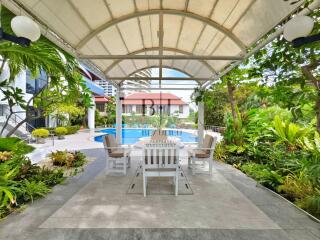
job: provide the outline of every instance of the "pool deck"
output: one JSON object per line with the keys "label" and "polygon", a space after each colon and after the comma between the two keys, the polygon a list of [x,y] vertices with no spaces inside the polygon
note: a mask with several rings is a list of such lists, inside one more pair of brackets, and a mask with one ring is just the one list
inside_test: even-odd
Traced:
{"label": "pool deck", "polygon": [[46,157],[46,155],[53,151],[62,150],[72,150],[89,149],[100,148],[103,146],[102,143],[96,142],[92,139],[96,136],[100,134],[94,131],[84,130],[80,131],[76,134],[70,135],[65,136],[65,139],[59,140],[55,138],[53,142],[50,138],[46,139],[46,143],[44,144],[31,144],[36,148],[32,153],[28,154],[28,155],[34,164],[42,160]]}
{"label": "pool deck", "polygon": [[[94,239],[180,239],[187,240],[191,239],[246,240],[316,240],[320,238],[320,223],[282,198],[259,185],[253,180],[231,166],[218,162],[214,162],[214,173],[212,177],[204,174],[191,175],[186,164],[186,151],[181,154],[182,165],[193,191],[194,195],[149,195],[145,198],[141,195],[126,194],[136,170],[138,159],[132,158],[133,163],[127,176],[105,176],[105,155],[101,143],[90,142],[90,133],[80,133],[55,145],[55,149],[80,149],[93,161],[86,167],[84,172],[67,180],[65,184],[56,186],[51,194],[44,198],[36,201],[25,210],[20,213],[12,214],[0,223],[0,239],[21,240],[81,239],[85,240]],[[75,142],[70,142],[71,138],[75,138]]]}
{"label": "pool deck", "polygon": [[[46,155],[53,151],[62,150],[74,150],[87,149],[100,148],[103,146],[101,142],[94,141],[94,137],[106,134],[106,133],[96,132],[103,129],[98,129],[95,131],[83,130],[78,132],[77,134],[69,135],[65,136],[65,139],[61,140],[55,138],[53,142],[52,139],[48,138],[45,144],[32,144],[36,149],[32,153],[28,155],[34,164],[44,159]],[[197,130],[183,129],[183,131],[193,134],[196,134]],[[220,136],[215,133],[218,137]],[[211,132],[210,134],[215,134]]]}

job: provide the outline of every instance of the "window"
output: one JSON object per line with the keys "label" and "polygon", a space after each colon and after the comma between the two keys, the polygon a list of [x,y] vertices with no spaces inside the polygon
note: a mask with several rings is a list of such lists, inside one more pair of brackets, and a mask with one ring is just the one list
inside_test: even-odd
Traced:
{"label": "window", "polygon": [[132,113],[132,105],[123,105],[123,113]]}
{"label": "window", "polygon": [[179,105],[179,113],[183,114],[184,110],[183,112],[183,105]]}
{"label": "window", "polygon": [[143,112],[143,106],[141,105],[136,105],[136,113],[138,114],[142,114]]}
{"label": "window", "polygon": [[27,70],[26,73],[26,92],[31,94],[35,94],[42,90],[47,84],[48,78],[46,74],[43,70],[40,70],[40,73],[38,77],[37,78],[33,78],[29,70]]}
{"label": "window", "polygon": [[105,104],[103,103],[96,103],[96,109],[100,112],[104,112],[105,110]]}

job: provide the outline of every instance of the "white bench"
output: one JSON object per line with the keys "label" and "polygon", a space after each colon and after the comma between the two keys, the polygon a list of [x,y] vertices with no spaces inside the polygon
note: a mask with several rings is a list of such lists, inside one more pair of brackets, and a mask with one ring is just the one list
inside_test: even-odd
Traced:
{"label": "white bench", "polygon": [[143,149],[142,160],[143,182],[144,196],[146,196],[147,185],[148,181],[148,177],[173,177],[175,185],[175,195],[178,196],[178,190],[179,168],[179,146],[175,144],[170,143],[166,144],[146,144]]}

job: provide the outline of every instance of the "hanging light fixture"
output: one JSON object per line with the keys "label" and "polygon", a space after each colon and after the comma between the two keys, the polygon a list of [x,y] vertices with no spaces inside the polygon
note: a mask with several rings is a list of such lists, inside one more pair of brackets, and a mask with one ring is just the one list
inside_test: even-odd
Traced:
{"label": "hanging light fixture", "polygon": [[[13,42],[25,47],[31,46],[30,45],[30,43],[33,42],[37,41],[40,37],[41,36],[41,32],[39,27],[37,23],[36,23],[30,18],[26,16],[15,16],[11,21],[11,26],[12,30],[15,34],[16,35],[12,35],[4,32],[2,27],[1,26],[1,18],[0,21],[0,40],[5,40]],[[0,19],[1,17],[1,9],[2,7],[0,2],[0,4]]]}
{"label": "hanging light fixture", "polygon": [[285,39],[293,44],[293,47],[300,47],[305,44],[312,43],[320,40],[320,34],[309,36],[310,35],[312,31],[314,26],[314,19],[308,16],[295,16],[289,21],[285,24],[283,34]]}
{"label": "hanging light fixture", "polygon": [[25,38],[33,42],[37,41],[40,38],[41,34],[39,26],[31,19],[25,16],[17,16],[13,18],[11,22],[11,27],[16,36],[20,37]]}

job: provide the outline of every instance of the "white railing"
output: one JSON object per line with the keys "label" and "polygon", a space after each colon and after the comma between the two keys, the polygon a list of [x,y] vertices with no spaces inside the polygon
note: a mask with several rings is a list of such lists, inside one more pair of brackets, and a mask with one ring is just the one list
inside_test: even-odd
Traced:
{"label": "white railing", "polygon": [[[14,127],[21,122],[25,120],[17,114],[15,113],[11,115],[11,117],[10,114],[11,113],[7,110],[4,110],[2,116],[0,116],[0,123],[4,125],[8,118],[10,116],[10,119],[9,119],[8,123],[12,125],[12,127]],[[35,128],[30,124],[26,122],[20,126],[17,130],[20,130],[20,132],[22,128],[26,133],[31,133]],[[21,111],[20,113],[26,113]]]}

